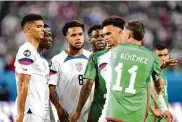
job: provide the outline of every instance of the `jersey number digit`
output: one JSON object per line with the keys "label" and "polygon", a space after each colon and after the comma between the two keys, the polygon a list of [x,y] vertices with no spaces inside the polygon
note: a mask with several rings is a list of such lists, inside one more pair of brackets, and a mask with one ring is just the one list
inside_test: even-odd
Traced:
{"label": "jersey number digit", "polygon": [[[134,65],[133,67],[128,70],[129,74],[131,75],[130,80],[129,87],[125,89],[125,92],[128,93],[135,94],[136,93],[136,89],[134,89],[134,85],[136,77],[136,71],[138,70],[138,66]],[[115,68],[115,70],[117,74],[116,80],[116,84],[112,87],[112,89],[118,91],[122,91],[123,89],[121,85],[120,86],[121,78],[122,71],[123,65],[123,63],[119,63]]]}
{"label": "jersey number digit", "polygon": [[83,79],[84,81],[83,75],[78,75],[78,77],[79,85],[83,85]]}

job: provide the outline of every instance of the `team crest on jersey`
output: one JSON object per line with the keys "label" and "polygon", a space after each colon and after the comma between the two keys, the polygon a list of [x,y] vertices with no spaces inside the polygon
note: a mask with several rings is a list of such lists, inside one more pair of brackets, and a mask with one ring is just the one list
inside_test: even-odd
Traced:
{"label": "team crest on jersey", "polygon": [[23,53],[24,56],[29,57],[31,54],[30,50],[25,50]]}
{"label": "team crest on jersey", "polygon": [[100,64],[99,65],[99,69],[101,72],[104,68],[105,70],[105,68],[107,65],[107,63],[102,63]]}
{"label": "team crest on jersey", "polygon": [[77,71],[81,72],[83,70],[83,66],[82,63],[77,63],[75,64]]}

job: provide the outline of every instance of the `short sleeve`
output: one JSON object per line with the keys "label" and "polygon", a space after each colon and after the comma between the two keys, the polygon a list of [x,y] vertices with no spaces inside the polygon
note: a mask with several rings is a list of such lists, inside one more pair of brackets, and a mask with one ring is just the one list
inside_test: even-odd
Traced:
{"label": "short sleeve", "polygon": [[30,49],[19,49],[18,54],[17,52],[16,59],[14,64],[15,66],[15,70],[18,74],[20,73],[30,75],[32,75],[32,71],[33,65],[36,59],[34,54],[33,53]]}
{"label": "short sleeve", "polygon": [[91,55],[89,59],[85,70],[84,77],[85,78],[93,80],[95,80],[97,72],[96,74],[96,62],[95,64],[96,59],[95,61],[93,55]]}
{"label": "short sleeve", "polygon": [[59,62],[57,62],[54,58],[51,60],[50,67],[49,77],[50,76],[49,84],[56,85],[58,84],[59,76]]}
{"label": "short sleeve", "polygon": [[161,70],[160,66],[161,68],[160,62],[157,56],[155,56],[154,65],[153,63],[153,68],[152,77],[154,81],[157,81],[161,76]]}

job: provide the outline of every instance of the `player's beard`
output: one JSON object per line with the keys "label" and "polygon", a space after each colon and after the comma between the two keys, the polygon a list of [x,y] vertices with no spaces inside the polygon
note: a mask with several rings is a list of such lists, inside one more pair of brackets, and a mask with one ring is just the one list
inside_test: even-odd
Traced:
{"label": "player's beard", "polygon": [[79,47],[69,44],[70,49],[74,50],[78,50],[82,49],[84,45],[83,44],[80,46]]}

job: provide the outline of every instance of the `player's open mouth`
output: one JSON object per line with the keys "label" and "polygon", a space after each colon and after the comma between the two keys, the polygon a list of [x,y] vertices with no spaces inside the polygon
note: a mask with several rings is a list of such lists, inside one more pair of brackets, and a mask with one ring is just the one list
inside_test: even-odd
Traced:
{"label": "player's open mouth", "polygon": [[103,47],[104,45],[104,43],[98,43],[97,46],[99,47]]}
{"label": "player's open mouth", "polygon": [[76,46],[80,46],[83,45],[79,42],[75,43]]}

